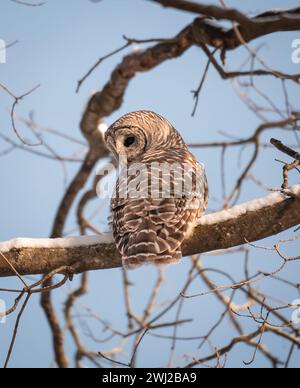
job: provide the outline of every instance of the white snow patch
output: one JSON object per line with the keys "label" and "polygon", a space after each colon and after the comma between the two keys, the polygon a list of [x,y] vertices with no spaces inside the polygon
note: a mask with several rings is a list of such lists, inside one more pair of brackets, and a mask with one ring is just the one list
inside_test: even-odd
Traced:
{"label": "white snow patch", "polygon": [[104,135],[108,129],[108,125],[107,124],[102,122],[102,124],[101,122],[98,126],[98,130]]}
{"label": "white snow patch", "polygon": [[100,244],[108,244],[113,242],[113,238],[111,233],[107,233],[100,236],[91,236],[71,237],[52,239],[41,239],[19,238],[15,239],[5,242],[0,243],[0,252],[4,253],[9,251],[13,249],[32,248],[37,248],[56,249],[60,248],[64,249],[71,248],[75,248],[85,246],[90,246]]}
{"label": "white snow patch", "polygon": [[[200,225],[210,225],[225,222],[232,219],[237,218],[249,212],[253,212],[258,211],[263,208],[270,207],[285,200],[287,198],[283,193],[277,192],[263,198],[257,199],[234,207],[230,209],[215,213],[207,215],[201,218],[198,223]],[[290,188],[290,192],[296,195],[300,195],[300,185],[296,185]]]}

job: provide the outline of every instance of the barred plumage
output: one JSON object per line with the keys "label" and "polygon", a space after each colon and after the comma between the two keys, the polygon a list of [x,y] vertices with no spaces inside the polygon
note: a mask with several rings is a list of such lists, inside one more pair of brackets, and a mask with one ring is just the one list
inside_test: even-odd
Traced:
{"label": "barred plumage", "polygon": [[107,145],[118,159],[121,166],[114,196],[111,207],[113,219],[113,233],[118,248],[123,258],[123,266],[132,267],[147,263],[166,264],[177,262],[182,257],[181,247],[182,243],[193,230],[197,220],[204,211],[208,200],[208,190],[207,181],[204,169],[189,151],[181,136],[169,122],[156,113],[145,111],[140,111],[127,114],[113,124],[105,134]]}

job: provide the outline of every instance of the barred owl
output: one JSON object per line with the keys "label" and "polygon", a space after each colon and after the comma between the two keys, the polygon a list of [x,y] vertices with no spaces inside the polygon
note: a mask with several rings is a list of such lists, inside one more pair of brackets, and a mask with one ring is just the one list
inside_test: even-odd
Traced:
{"label": "barred owl", "polygon": [[123,257],[123,266],[131,268],[145,264],[164,264],[177,263],[182,256],[182,243],[192,232],[198,219],[205,210],[208,199],[208,187],[204,168],[189,151],[184,141],[178,132],[166,119],[155,113],[147,111],[140,111],[127,114],[110,126],[105,135],[106,144],[119,162],[118,178],[115,191],[111,203],[113,235],[118,249]]}

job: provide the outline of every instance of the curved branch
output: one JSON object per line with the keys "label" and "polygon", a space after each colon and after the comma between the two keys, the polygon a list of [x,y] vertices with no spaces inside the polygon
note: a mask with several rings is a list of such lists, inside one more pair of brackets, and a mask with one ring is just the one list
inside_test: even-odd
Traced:
{"label": "curved branch", "polygon": [[152,0],[152,2],[157,3],[165,7],[169,7],[184,11],[203,15],[209,18],[213,18],[217,20],[227,20],[238,23],[238,24],[246,29],[254,29],[257,27],[264,27],[268,29],[276,29],[280,26],[282,31],[290,31],[291,28],[299,27],[300,19],[300,7],[289,9],[267,11],[251,18],[234,8],[227,8],[214,5],[207,5],[185,0]]}
{"label": "curved branch", "polygon": [[[265,36],[273,33],[287,31],[296,31],[300,29],[300,7],[292,9],[274,11],[272,10],[263,13],[251,18],[236,9],[224,8],[218,6],[201,4],[190,1],[182,0],[152,0],[152,2],[157,3],[165,7],[171,7],[183,11],[204,15],[196,19],[194,23],[198,31],[203,37],[207,44],[226,50],[231,50],[239,47],[242,43],[236,33],[237,28],[243,39],[247,43],[262,36]],[[238,26],[236,28],[226,29],[219,25],[214,24],[204,19],[214,19],[218,21],[222,20],[226,20],[237,23]]]}
{"label": "curved branch", "polygon": [[[192,238],[184,243],[183,251],[185,256],[213,251],[221,249],[226,249],[266,238],[277,234],[298,225],[300,221],[300,184],[289,189],[294,198],[288,198],[282,193],[274,193],[266,197],[249,202],[218,213],[208,215],[203,217],[198,225]],[[72,238],[35,240],[19,239],[0,244],[0,250],[18,272],[22,275],[45,274],[58,267],[71,265],[76,274],[92,270],[117,268],[122,265],[120,256],[117,252],[111,236],[100,236],[98,237],[78,237]],[[15,276],[14,272],[5,260],[0,260],[0,276]]]}

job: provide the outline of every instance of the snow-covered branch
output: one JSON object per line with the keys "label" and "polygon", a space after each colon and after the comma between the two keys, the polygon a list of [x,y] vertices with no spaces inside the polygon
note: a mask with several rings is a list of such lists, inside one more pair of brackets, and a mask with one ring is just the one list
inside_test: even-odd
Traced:
{"label": "snow-covered branch", "polygon": [[[185,242],[183,251],[185,256],[229,248],[260,240],[274,235],[300,224],[300,184],[290,188],[290,197],[278,192],[263,198],[237,206],[231,209],[204,216],[197,227],[192,238]],[[45,274],[60,267],[66,267],[70,266],[75,273],[80,273],[92,270],[116,268],[121,266],[120,256],[117,252],[111,235],[91,237],[77,237],[57,239],[17,239],[6,242],[0,243],[0,276],[14,276],[16,273],[13,268],[21,275]],[[7,260],[1,259],[2,254]]]}

